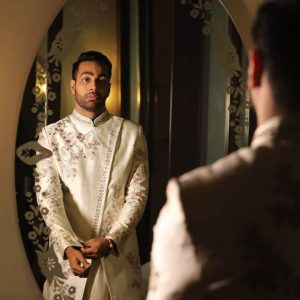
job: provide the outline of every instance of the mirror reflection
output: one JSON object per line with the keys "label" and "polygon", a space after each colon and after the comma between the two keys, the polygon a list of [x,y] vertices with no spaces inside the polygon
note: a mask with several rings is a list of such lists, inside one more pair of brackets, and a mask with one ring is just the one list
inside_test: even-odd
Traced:
{"label": "mirror reflection", "polygon": [[[46,283],[44,293],[46,299],[90,299],[94,295],[106,297],[111,293],[132,299],[146,293],[153,225],[159,211],[165,200],[165,188],[167,180],[195,167],[209,163],[249,143],[254,123],[245,86],[247,59],[237,30],[222,5],[216,0],[197,1],[187,0],[149,1],[85,0],[69,0],[56,17],[45,35],[32,67],[25,89],[18,130],[16,156],[16,188],[21,232],[28,259],[41,291]],[[76,77],[70,87],[72,65],[78,58],[79,54],[91,50],[100,51],[108,57],[112,64],[112,75],[110,79],[110,93],[105,104],[109,115],[98,114],[90,118],[77,111],[74,116]],[[137,199],[134,195],[129,197],[130,183],[136,171],[140,180],[141,170],[145,171],[147,165],[142,165],[142,159],[131,154],[127,163],[123,144],[132,143],[132,148],[141,153],[144,148],[142,128],[147,141],[149,156],[150,176],[148,201],[142,218],[137,227],[139,258],[135,247],[134,221],[132,230],[126,235],[123,231],[124,245],[117,233],[122,232],[122,228],[117,228],[118,216],[124,214],[132,220],[123,220],[123,224],[131,224],[133,218],[137,221],[142,216],[130,213],[126,206],[137,207],[130,199]],[[79,241],[75,246],[76,250],[94,245],[89,242],[92,238],[104,237],[107,251],[119,252],[119,257],[110,253],[100,260],[88,253],[89,280],[73,275],[68,261],[53,244],[62,242],[56,241],[52,221],[61,228],[71,225],[71,230],[76,236],[64,236],[68,242],[73,239]],[[43,137],[44,127],[66,118],[82,124],[89,123],[93,129],[109,122],[112,127],[89,137],[89,145],[82,141],[76,142],[74,133],[69,133],[70,147],[78,150],[56,153],[49,134],[54,136],[55,126]],[[104,155],[96,159],[100,172],[93,174],[96,161],[92,159],[79,163],[89,169],[76,171],[81,172],[78,183],[70,174],[74,169],[68,157],[81,153],[83,157],[89,148],[90,153],[110,153],[106,150],[111,148],[113,155],[109,157]],[[62,217],[56,213],[64,208],[47,203],[43,196],[58,189],[57,185],[61,186],[63,204],[67,214],[64,218],[71,224],[58,224]],[[131,133],[121,138],[127,125],[114,125],[112,114],[140,124],[134,139],[130,140]],[[55,163],[61,171],[60,162],[64,162],[65,173],[58,171],[56,175],[51,173],[53,166],[48,162],[58,155],[64,156]],[[107,65],[96,62],[95,68],[96,80],[100,78]],[[112,270],[122,270],[122,278],[117,282]],[[82,204],[87,193],[96,201],[87,204]],[[111,136],[115,127],[120,127],[115,140]],[[49,185],[51,174],[57,177],[54,185]],[[82,185],[93,185],[87,190],[77,190]],[[137,194],[145,193],[145,181]],[[86,230],[94,234],[81,233],[87,219]],[[140,275],[139,259],[142,265],[142,281],[138,279]],[[66,144],[58,144],[59,151],[66,148]],[[84,125],[79,133],[88,135]],[[35,168],[36,162],[44,162],[40,168]],[[105,156],[111,167],[105,168]],[[101,264],[106,273],[98,272]],[[42,141],[36,142],[42,132]],[[36,192],[41,198],[37,203]],[[82,71],[91,74],[91,69]],[[102,89],[95,84],[95,90]]]}

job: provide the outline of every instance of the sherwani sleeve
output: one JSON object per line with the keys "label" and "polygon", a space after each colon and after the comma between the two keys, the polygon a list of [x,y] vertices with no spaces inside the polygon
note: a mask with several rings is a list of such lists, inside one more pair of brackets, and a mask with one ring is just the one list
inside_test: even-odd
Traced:
{"label": "sherwani sleeve", "polygon": [[147,300],[154,300],[181,299],[181,295],[188,283],[197,280],[200,275],[200,271],[195,249],[190,235],[187,228],[185,216],[181,200],[180,189],[176,179],[172,179],[169,183],[167,189],[167,202],[161,210],[157,221],[154,227],[154,237],[151,254],[151,268]]}
{"label": "sherwani sleeve", "polygon": [[139,129],[138,137],[135,143],[130,173],[126,184],[125,195],[125,200],[118,217],[114,222],[107,236],[105,237],[112,239],[116,244],[119,249],[123,245],[130,234],[132,233],[143,214],[146,204],[148,193],[148,179],[149,179],[147,147],[145,138],[141,125]]}
{"label": "sherwani sleeve", "polygon": [[63,200],[63,196],[57,164],[49,143],[46,131],[44,128],[39,137],[38,143],[43,147],[50,150],[51,154],[47,157],[39,161],[36,166],[36,181],[37,201],[46,224],[50,229],[52,237],[59,247],[62,257],[64,257],[64,252],[66,248],[70,246],[80,247],[83,246],[79,243],[77,238],[72,229],[66,214]]}

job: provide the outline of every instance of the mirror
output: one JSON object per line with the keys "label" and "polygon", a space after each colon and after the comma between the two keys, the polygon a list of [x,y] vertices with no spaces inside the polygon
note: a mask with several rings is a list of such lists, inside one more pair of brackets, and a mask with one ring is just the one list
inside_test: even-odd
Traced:
{"label": "mirror", "polygon": [[[113,63],[112,92],[109,98],[108,109],[111,113],[129,118],[142,124],[148,139],[151,174],[149,203],[139,228],[140,245],[142,262],[148,261],[151,244],[152,226],[156,219],[157,214],[164,201],[165,186],[168,179],[194,167],[212,162],[228,153],[249,143],[251,136],[251,114],[247,92],[245,87],[247,60],[238,32],[222,5],[216,0],[193,0],[144,1],[138,5],[138,1],[96,0],[69,0],[54,20],[43,40],[30,73],[25,90],[19,123],[16,154],[16,186],[20,227],[27,256],[41,290],[46,277],[61,284],[65,278],[48,246],[49,231],[43,222],[43,213],[36,204],[35,193],[39,186],[34,184],[35,171],[34,166],[38,158],[34,153],[39,148],[35,142],[42,127],[56,121],[72,112],[74,100],[69,90],[69,80],[71,76],[71,66],[80,52],[92,49],[98,49],[107,55]],[[72,289],[67,293],[71,300],[75,297]]]}

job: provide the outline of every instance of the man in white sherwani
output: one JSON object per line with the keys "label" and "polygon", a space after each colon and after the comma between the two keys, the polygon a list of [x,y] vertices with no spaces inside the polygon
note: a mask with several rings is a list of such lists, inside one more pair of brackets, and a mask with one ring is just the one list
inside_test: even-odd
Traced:
{"label": "man in white sherwani", "polygon": [[44,259],[46,280],[43,292],[45,299],[68,299],[127,300],[141,299],[141,274],[137,240],[135,228],[143,213],[147,199],[148,181],[148,168],[147,149],[142,127],[127,120],[109,114],[106,109],[105,102],[110,92],[110,82],[112,66],[108,58],[100,52],[90,51],[81,54],[72,69],[71,90],[75,97],[75,107],[72,114],[54,124],[47,125],[40,134],[39,142],[48,155],[37,164],[36,173],[37,197],[44,220],[51,231],[49,251]]}
{"label": "man in white sherwani", "polygon": [[264,2],[259,10],[252,31],[254,49],[249,54],[248,86],[259,124],[250,147],[241,149],[209,166],[196,169],[170,181],[167,188],[167,202],[161,211],[154,229],[154,239],[151,257],[152,270],[150,277],[150,284],[147,300],[194,299],[221,300],[277,300],[300,299],[300,99],[299,95],[300,77],[300,0],[273,0]]}

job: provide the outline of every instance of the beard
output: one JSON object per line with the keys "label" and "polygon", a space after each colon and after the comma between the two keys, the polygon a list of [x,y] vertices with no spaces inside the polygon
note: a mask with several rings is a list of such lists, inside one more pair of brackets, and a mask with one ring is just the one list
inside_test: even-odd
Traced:
{"label": "beard", "polygon": [[[86,111],[91,112],[97,112],[104,109],[105,107],[105,105],[106,99],[108,95],[104,95],[103,93],[96,92],[92,92],[82,95],[77,92],[77,90],[75,90],[75,98],[76,102],[80,107]],[[92,100],[87,99],[91,96],[95,96],[97,98]]]}

